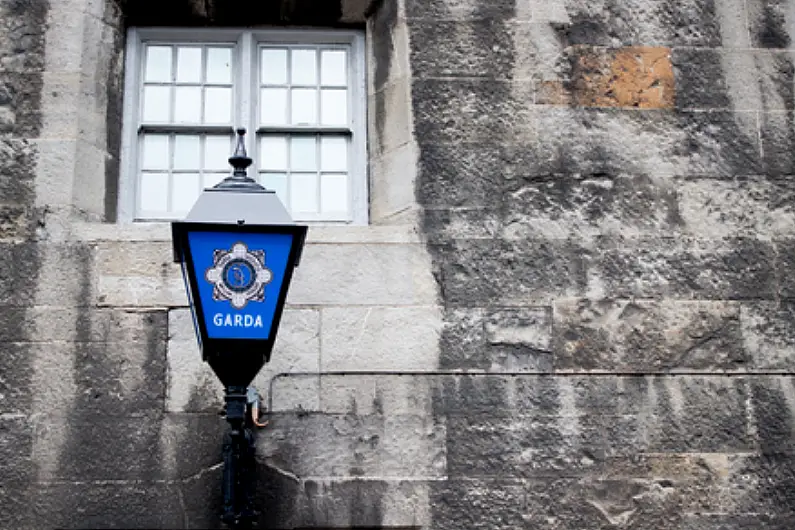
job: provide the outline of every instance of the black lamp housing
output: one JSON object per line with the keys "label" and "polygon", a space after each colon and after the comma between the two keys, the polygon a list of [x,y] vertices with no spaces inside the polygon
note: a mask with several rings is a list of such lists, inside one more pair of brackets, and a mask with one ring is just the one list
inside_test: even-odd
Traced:
{"label": "black lamp housing", "polygon": [[234,169],[234,173],[213,188],[205,189],[185,219],[172,223],[174,261],[181,264],[196,331],[203,357],[226,387],[249,385],[263,365],[270,358],[294,269],[299,263],[307,232],[307,226],[296,225],[274,191],[268,190],[246,175],[246,170],[253,161],[246,156],[244,141],[245,130],[239,129],[236,151],[229,160]]}

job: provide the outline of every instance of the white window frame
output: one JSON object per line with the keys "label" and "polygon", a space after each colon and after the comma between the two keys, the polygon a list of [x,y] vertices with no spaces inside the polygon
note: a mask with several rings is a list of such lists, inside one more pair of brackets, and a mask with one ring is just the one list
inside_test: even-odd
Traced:
{"label": "white window frame", "polygon": [[[140,121],[140,106],[143,88],[143,56],[145,44],[160,43],[165,45],[188,44],[234,44],[235,69],[233,73],[233,126],[171,125],[157,130],[188,133],[195,132],[233,133],[235,127],[244,126],[249,133],[246,137],[247,148],[254,163],[249,170],[254,179],[259,174],[257,140],[260,134],[266,132],[304,133],[343,132],[351,135],[349,163],[350,195],[349,216],[347,220],[303,219],[308,223],[367,225],[369,221],[366,106],[367,98],[366,79],[365,38],[363,32],[348,30],[217,28],[128,28],[125,64],[125,83],[118,209],[118,222],[155,221],[169,222],[174,219],[138,219],[136,215],[139,181],[140,135],[144,129]],[[296,126],[260,127],[258,121],[259,117],[258,47],[263,44],[302,45],[350,45],[348,102],[351,115],[351,128],[341,128]]]}

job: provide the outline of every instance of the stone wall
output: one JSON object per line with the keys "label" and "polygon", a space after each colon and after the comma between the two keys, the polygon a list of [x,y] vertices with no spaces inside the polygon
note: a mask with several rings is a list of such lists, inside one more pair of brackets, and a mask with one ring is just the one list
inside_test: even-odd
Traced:
{"label": "stone wall", "polygon": [[0,0],[0,462],[0,528],[219,528],[223,389],[199,359],[178,269],[171,263],[169,226],[115,224],[125,27],[131,24],[217,25],[251,23],[366,27],[367,37],[371,227],[312,226],[302,265],[296,273],[273,359],[255,381],[272,411],[271,424],[258,438],[261,528],[521,528],[790,529],[795,524],[793,338],[793,108],[795,2],[782,0],[427,0],[333,1],[311,11],[304,0],[273,2],[106,0]]}

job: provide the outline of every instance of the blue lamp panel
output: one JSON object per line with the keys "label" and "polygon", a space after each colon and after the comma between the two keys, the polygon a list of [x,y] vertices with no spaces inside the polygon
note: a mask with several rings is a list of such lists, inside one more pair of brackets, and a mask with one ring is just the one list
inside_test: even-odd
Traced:
{"label": "blue lamp panel", "polygon": [[187,236],[198,286],[198,300],[194,301],[200,304],[203,311],[208,338],[217,339],[245,339],[264,340],[269,338],[294,236],[287,234],[237,233],[209,232],[192,232]]}

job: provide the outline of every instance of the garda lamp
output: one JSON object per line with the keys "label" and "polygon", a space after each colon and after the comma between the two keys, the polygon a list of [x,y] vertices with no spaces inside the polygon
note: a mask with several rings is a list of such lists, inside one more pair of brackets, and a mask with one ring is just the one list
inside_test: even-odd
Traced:
{"label": "garda lamp", "polygon": [[184,220],[172,223],[174,260],[181,264],[196,332],[203,358],[210,366],[226,388],[228,396],[233,387],[235,395],[250,384],[265,362],[269,361],[280,321],[293,270],[298,265],[308,227],[296,225],[274,191],[268,190],[247,175],[247,168],[253,163],[246,153],[244,139],[245,129],[238,129],[237,145],[229,162],[234,168],[232,174],[212,188],[205,189]]}

